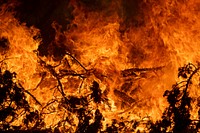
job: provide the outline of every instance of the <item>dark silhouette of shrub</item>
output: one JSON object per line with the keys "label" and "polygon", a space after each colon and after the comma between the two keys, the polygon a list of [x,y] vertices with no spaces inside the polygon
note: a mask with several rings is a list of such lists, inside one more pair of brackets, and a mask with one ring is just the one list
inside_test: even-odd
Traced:
{"label": "dark silhouette of shrub", "polygon": [[[188,64],[183,67],[179,68],[178,77],[182,78],[183,81],[172,86],[172,90],[166,90],[163,96],[167,98],[169,105],[163,113],[161,120],[155,122],[155,123],[151,121],[150,116],[148,121],[140,120],[134,120],[128,121],[122,118],[119,120],[113,119],[111,125],[107,125],[105,131],[102,131],[102,123],[104,118],[100,110],[96,108],[90,106],[90,102],[92,102],[98,106],[102,102],[109,103],[107,97],[103,95],[99,86],[98,82],[94,81],[90,88],[91,92],[89,95],[81,96],[67,96],[63,94],[61,100],[54,100],[59,102],[59,106],[67,111],[68,115],[61,120],[59,122],[56,126],[50,128],[46,128],[45,123],[43,119],[44,114],[40,111],[32,108],[29,103],[26,99],[26,95],[30,95],[39,105],[40,103],[32,94],[23,88],[20,84],[16,82],[16,73],[12,73],[7,70],[3,72],[0,69],[0,132],[57,132],[55,133],[64,132],[71,132],[74,130],[68,129],[63,129],[63,126],[66,122],[72,126],[76,126],[73,122],[73,118],[69,115],[75,114],[78,119],[78,124],[75,131],[77,133],[95,133],[100,132],[104,133],[123,132],[141,132],[138,130],[136,130],[138,126],[142,124],[146,126],[145,131],[152,133],[163,133],[167,132],[182,133],[191,133],[198,132],[200,128],[200,109],[198,112],[198,119],[196,120],[191,119],[191,114],[192,106],[194,98],[189,95],[192,84],[193,84],[192,80],[196,75],[198,78],[199,67],[192,64]],[[21,116],[22,122],[17,126],[12,124],[12,122],[17,121]],[[45,105],[48,106],[54,102]],[[91,119],[94,122],[90,122]]]}
{"label": "dark silhouette of shrub", "polygon": [[[190,91],[190,87],[192,84],[192,80],[195,75],[198,75],[199,69],[199,64],[197,67],[190,63],[182,67],[181,66],[178,70],[178,77],[182,77],[183,81],[172,86],[172,90],[166,90],[163,97],[167,97],[167,100],[169,104],[169,108],[168,106],[163,113],[162,120],[158,121],[154,124],[151,123],[150,130],[150,132],[154,133],[155,132],[168,132],[166,131],[177,133],[191,133],[198,132],[200,125],[199,119],[197,120],[191,120],[190,116],[191,108],[192,100],[193,100],[189,95]],[[199,117],[200,119],[200,114]]]}

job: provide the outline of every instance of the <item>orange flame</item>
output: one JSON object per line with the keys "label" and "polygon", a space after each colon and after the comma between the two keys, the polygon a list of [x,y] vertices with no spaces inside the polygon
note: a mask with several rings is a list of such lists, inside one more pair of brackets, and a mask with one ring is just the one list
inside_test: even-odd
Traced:
{"label": "orange flame", "polygon": [[[80,96],[89,94],[89,87],[94,80],[99,82],[102,93],[108,96],[111,108],[107,107],[105,103],[100,103],[97,108],[101,110],[105,118],[105,124],[110,122],[113,118],[118,119],[122,117],[129,119],[139,119],[147,115],[151,116],[154,121],[160,119],[163,111],[167,105],[167,101],[162,97],[165,90],[171,88],[171,85],[177,81],[177,68],[189,62],[197,62],[200,56],[199,38],[200,22],[200,3],[194,0],[187,1],[159,0],[161,1],[148,0],[144,0],[138,4],[139,15],[130,14],[133,16],[127,16],[127,9],[122,6],[123,4],[127,5],[130,0],[122,1],[105,1],[101,2],[102,9],[98,9],[90,11],[77,1],[70,1],[74,8],[73,14],[74,18],[71,28],[63,33],[59,30],[56,22],[52,24],[56,31],[55,41],[59,42],[59,36],[64,35],[67,39],[65,43],[67,47],[71,48],[73,52],[65,55],[61,61],[61,65],[55,68],[55,72],[73,72],[82,74],[87,78],[83,78],[70,76],[61,80],[66,94]],[[56,92],[52,89],[57,85],[57,81],[48,70],[46,65],[41,66],[40,60],[35,52],[40,44],[41,40],[33,38],[39,34],[39,30],[34,27],[29,28],[24,24],[20,24],[14,17],[12,13],[6,11],[7,5],[3,5],[0,14],[0,36],[9,39],[9,48],[6,53],[1,55],[1,60],[5,59],[3,67],[17,73],[18,79],[24,88],[31,91],[42,104],[36,106],[32,98],[28,98],[35,107],[39,110],[55,97],[61,97],[59,92]],[[64,114],[64,110],[58,109],[58,105],[55,103],[51,110],[59,110],[58,114],[54,113],[46,115],[45,120],[47,126],[57,123]],[[55,65],[60,63],[55,61],[50,57],[40,57],[48,64]],[[134,71],[128,76],[122,76],[124,71],[138,68],[145,69],[142,71]],[[192,94],[199,93],[196,88]],[[130,20],[126,17],[133,17]],[[77,63],[72,56],[76,58]],[[90,105],[95,107],[95,104]],[[78,120],[75,120],[76,125]]]}

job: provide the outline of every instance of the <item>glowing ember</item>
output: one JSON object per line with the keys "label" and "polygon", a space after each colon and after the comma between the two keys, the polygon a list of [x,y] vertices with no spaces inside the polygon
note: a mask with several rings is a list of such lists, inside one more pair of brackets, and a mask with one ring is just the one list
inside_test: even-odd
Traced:
{"label": "glowing ember", "polygon": [[[194,0],[186,1],[161,0],[157,1],[151,0],[136,1],[126,0],[111,1],[107,0],[97,0],[93,1],[89,0],[74,0],[63,2],[60,0],[53,10],[51,17],[44,17],[44,25],[40,25],[39,20],[35,20],[34,15],[38,17],[39,19],[46,15],[44,10],[28,17],[28,24],[20,22],[20,15],[24,16],[15,10],[23,4],[18,1],[10,1],[2,3],[0,13],[0,49],[1,69],[3,73],[8,69],[11,73],[15,72],[17,77],[12,80],[18,83],[25,89],[26,99],[33,110],[32,114],[26,115],[34,118],[38,117],[36,111],[43,118],[45,125],[40,129],[51,129],[55,131],[66,132],[76,132],[81,131],[86,132],[106,131],[116,131],[111,127],[116,127],[121,132],[127,131],[134,132],[138,130],[143,131],[149,130],[145,125],[150,119],[153,123],[162,119],[163,113],[167,107],[172,105],[163,95],[170,97],[174,91],[168,93],[164,91],[171,89],[172,85],[179,81],[187,79],[188,87],[190,80],[193,84],[188,88],[192,88],[189,96],[195,99],[199,96],[198,60],[200,57],[200,32],[200,3]],[[190,119],[198,119],[198,100],[194,100],[192,106]],[[11,122],[11,125],[20,126],[26,114]],[[191,65],[181,67],[190,62],[197,64],[197,68]],[[27,127],[34,127],[34,121],[31,121]],[[190,78],[183,76],[190,75],[193,71],[195,76]],[[97,129],[89,128],[91,125],[99,128]],[[39,2],[38,8],[45,3]],[[184,89],[178,86],[184,95]],[[46,11],[51,11],[51,3],[48,10]],[[62,16],[65,21],[60,21]],[[130,129],[136,126],[134,131]],[[8,121],[13,118],[6,118]],[[87,126],[82,123],[89,123]],[[176,86],[172,88],[176,91]],[[88,127],[87,131],[84,128]],[[26,130],[25,126],[22,127]]]}

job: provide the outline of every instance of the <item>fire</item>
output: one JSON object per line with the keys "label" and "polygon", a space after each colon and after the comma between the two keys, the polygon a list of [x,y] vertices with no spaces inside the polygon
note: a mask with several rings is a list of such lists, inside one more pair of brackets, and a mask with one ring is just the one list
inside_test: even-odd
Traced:
{"label": "fire", "polygon": [[[6,40],[7,44],[6,48],[0,46],[1,56],[1,67],[12,72],[16,72],[18,81],[28,92],[34,96],[27,95],[27,99],[34,108],[45,114],[44,119],[46,127],[54,127],[64,117],[70,116],[71,121],[73,121],[74,127],[67,123],[63,126],[71,131],[75,131],[79,121],[75,113],[67,112],[60,104],[65,96],[78,97],[86,97],[91,94],[91,86],[97,82],[100,93],[107,101],[96,102],[92,101],[87,107],[93,109],[92,114],[98,113],[99,110],[104,117],[102,130],[106,130],[106,124],[111,124],[113,119],[119,121],[123,118],[125,120],[139,120],[142,118],[150,117],[154,122],[161,119],[162,114],[168,104],[163,95],[166,89],[170,89],[172,85],[179,80],[177,76],[177,68],[178,68],[189,62],[197,63],[200,56],[199,43],[200,15],[199,10],[200,3],[194,0],[186,1],[161,0],[157,1],[152,0],[134,1],[127,0],[109,1],[105,0],[101,1],[96,0],[95,5],[88,2],[71,0],[68,4],[73,7],[72,14],[74,18],[69,25],[68,29],[62,31],[62,26],[55,20],[51,25],[55,31],[55,37],[50,45],[61,47],[65,50],[65,54],[57,58],[53,55],[41,56],[38,47],[42,45],[42,38],[39,37],[41,32],[38,28],[33,26],[29,27],[24,23],[20,23],[16,17],[14,11],[8,11],[9,8],[13,9],[16,3],[9,2],[1,6],[0,17],[0,38]],[[192,97],[197,97],[199,93],[198,89],[199,85],[194,86],[192,92]],[[200,80],[195,78],[193,82],[197,84]],[[51,48],[47,47],[47,51],[54,51]],[[191,116],[197,118],[198,114]],[[13,123],[18,124],[20,120]],[[144,130],[143,126],[138,128]],[[91,119],[90,123],[94,123]]]}
{"label": "fire", "polygon": [[5,10],[4,8],[6,7],[2,7],[1,16],[1,23],[0,27],[1,31],[1,38],[6,38],[8,41],[7,45],[8,49],[2,49],[7,51],[4,52],[6,53],[1,56],[1,60],[5,60],[5,65],[2,66],[6,68],[4,69],[8,69],[13,72],[17,72],[19,77],[20,82],[28,88],[31,88],[36,85],[33,83],[34,84],[30,83],[38,80],[36,79],[35,79],[33,74],[36,73],[35,71],[37,67],[37,57],[34,53],[33,50],[37,49],[38,46],[40,42],[40,40],[36,40],[32,39],[38,34],[38,30],[32,27],[31,28],[27,28],[24,24],[19,24],[19,22],[13,17],[12,13],[4,11]]}

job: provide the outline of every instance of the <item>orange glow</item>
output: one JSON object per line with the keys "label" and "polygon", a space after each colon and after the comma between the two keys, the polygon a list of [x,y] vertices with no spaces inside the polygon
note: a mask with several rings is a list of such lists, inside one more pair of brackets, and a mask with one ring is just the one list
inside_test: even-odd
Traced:
{"label": "orange glow", "polygon": [[[105,102],[97,103],[91,102],[89,106],[93,109],[99,109],[105,118],[103,122],[103,131],[107,124],[111,124],[112,119],[120,120],[121,118],[129,120],[133,119],[138,120],[145,117],[150,116],[153,121],[161,119],[162,113],[168,104],[163,95],[166,89],[171,89],[172,84],[178,81],[177,72],[178,68],[189,62],[198,63],[200,56],[200,32],[200,2],[193,0],[187,1],[183,0],[179,1],[169,0],[143,0],[139,5],[140,13],[126,25],[126,19],[125,9],[122,8],[123,1],[119,0],[110,2],[106,1],[102,2],[104,8],[99,11],[88,11],[76,1],[72,0],[69,3],[74,6],[73,14],[74,18],[68,31],[60,32],[56,22],[52,24],[56,32],[55,42],[59,42],[60,35],[67,37],[64,43],[67,48],[71,49],[72,53],[68,53],[59,61],[55,61],[51,55],[44,57],[38,56],[37,51],[42,39],[33,39],[40,34],[39,30],[33,26],[29,28],[24,23],[22,24],[14,17],[14,13],[6,11],[9,5],[3,5],[0,14],[0,38],[5,38],[9,40],[9,48],[6,52],[1,54],[0,59],[5,61],[1,64],[3,68],[17,73],[17,79],[23,87],[29,91],[41,104],[36,104],[34,99],[28,96],[27,98],[33,107],[47,114],[44,119],[47,127],[54,125],[59,122],[60,119],[66,115],[65,110],[56,102],[47,109],[43,109],[46,105],[54,99],[62,97],[62,93],[59,89],[55,89],[58,84],[57,80],[53,74],[53,70],[57,73],[69,74],[71,76],[65,76],[60,79],[64,89],[64,93],[68,96],[85,96],[91,93],[90,87],[94,81],[99,83],[102,95],[108,98],[111,108]],[[74,123],[74,127],[70,127],[66,122],[65,128],[72,128],[71,131],[75,131],[78,123],[78,119],[75,114],[71,114]],[[198,85],[194,86],[191,93],[195,97],[199,96]],[[81,76],[72,76],[71,73],[83,75]],[[193,82],[198,83],[200,80],[195,78]],[[132,23],[136,18],[138,25]],[[60,65],[51,69],[48,65],[55,66]],[[198,114],[192,115],[195,119]]]}

